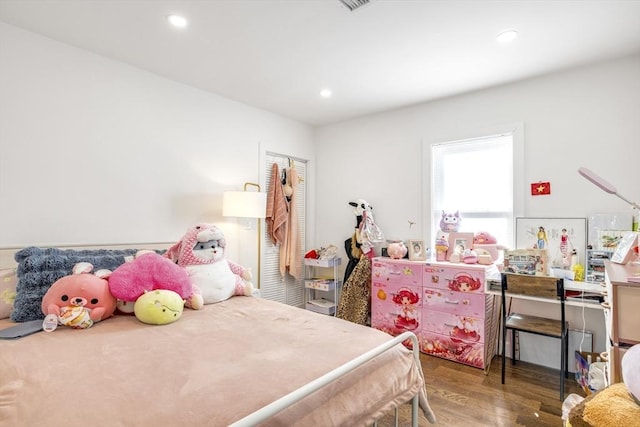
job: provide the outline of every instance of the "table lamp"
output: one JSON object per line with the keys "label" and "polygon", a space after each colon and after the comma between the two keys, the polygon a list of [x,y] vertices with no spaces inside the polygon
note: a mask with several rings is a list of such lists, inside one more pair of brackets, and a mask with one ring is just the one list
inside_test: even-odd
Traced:
{"label": "table lamp", "polygon": [[[266,214],[266,193],[261,192],[260,184],[248,182],[244,184],[243,191],[227,191],[223,192],[223,210],[222,215],[226,217],[257,218],[258,241],[257,246],[258,255],[257,276],[256,288],[260,290],[261,260],[261,219],[265,218]],[[247,191],[247,187],[255,187],[258,191]]]}

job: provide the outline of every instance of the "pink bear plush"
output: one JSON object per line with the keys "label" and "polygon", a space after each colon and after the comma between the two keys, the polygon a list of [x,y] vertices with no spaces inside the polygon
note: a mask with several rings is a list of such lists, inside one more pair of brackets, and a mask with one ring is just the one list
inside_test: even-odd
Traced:
{"label": "pink bear plush", "polygon": [[217,303],[236,295],[252,296],[253,286],[250,281],[252,277],[250,271],[235,263],[225,259],[226,240],[221,229],[214,225],[205,223],[200,223],[188,229],[183,238],[166,252],[164,256],[170,259],[186,269],[193,285],[199,289],[205,304]]}
{"label": "pink bear plush", "polygon": [[140,251],[133,261],[124,263],[114,270],[109,277],[109,287],[113,296],[118,299],[118,309],[125,313],[132,313],[137,299],[146,292],[157,290],[168,290],[176,292],[185,302],[185,306],[196,310],[202,308],[203,304],[202,298],[197,289],[194,288],[185,269],[173,263],[164,257],[154,252]]}
{"label": "pink bear plush", "polygon": [[116,310],[116,300],[110,292],[107,280],[110,270],[99,270],[94,274],[90,274],[93,269],[92,265],[86,262],[82,262],[75,265],[73,269],[73,274],[65,276],[53,283],[42,299],[41,308],[45,316],[44,327],[45,331],[54,331],[59,324],[78,329],[85,329],[91,327],[94,323],[111,317]]}

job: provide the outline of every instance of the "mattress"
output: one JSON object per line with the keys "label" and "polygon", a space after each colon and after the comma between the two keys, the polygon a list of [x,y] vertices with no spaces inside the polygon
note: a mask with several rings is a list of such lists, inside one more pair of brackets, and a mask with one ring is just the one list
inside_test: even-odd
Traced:
{"label": "mattress", "polygon": [[[342,320],[268,300],[250,297],[234,297],[228,300],[196,310],[185,309],[182,318],[171,324],[159,326],[143,324],[133,316],[117,315],[83,330],[60,327],[53,332],[41,332],[14,340],[0,340],[0,426],[58,425],[78,426],[90,424],[116,426],[226,426],[238,420],[390,339],[386,333]],[[264,421],[264,426],[346,426],[369,425],[377,418],[418,394],[421,409],[431,422],[436,422],[428,403],[423,372],[410,351],[400,344]]]}

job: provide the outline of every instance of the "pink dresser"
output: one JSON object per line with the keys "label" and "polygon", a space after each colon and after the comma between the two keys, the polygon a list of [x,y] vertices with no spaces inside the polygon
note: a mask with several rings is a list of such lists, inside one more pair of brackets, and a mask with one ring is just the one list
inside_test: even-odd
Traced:
{"label": "pink dresser", "polygon": [[388,258],[373,258],[372,263],[372,284],[371,311],[372,315],[371,322],[372,327],[382,330],[394,336],[408,330],[414,332],[417,336],[422,323],[422,271],[423,263],[396,260]]}
{"label": "pink dresser", "polygon": [[499,272],[495,266],[468,265],[460,263],[432,262],[428,263],[375,257],[372,262],[372,313],[371,326],[395,335],[409,329],[418,336],[421,352],[485,369],[496,351],[498,323],[496,301],[493,295],[484,293],[485,281],[490,278],[499,280]]}

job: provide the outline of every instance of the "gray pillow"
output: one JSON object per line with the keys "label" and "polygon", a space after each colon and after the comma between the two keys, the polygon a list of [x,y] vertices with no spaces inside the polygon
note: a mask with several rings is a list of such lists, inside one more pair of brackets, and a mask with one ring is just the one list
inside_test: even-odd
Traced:
{"label": "gray pillow", "polygon": [[43,297],[51,285],[59,279],[72,273],[73,266],[79,262],[88,262],[92,264],[95,271],[102,269],[114,270],[126,261],[124,257],[134,255],[139,249],[110,250],[112,249],[80,250],[28,247],[18,251],[15,255],[15,259],[18,263],[17,272],[18,280],[13,310],[11,314],[11,321],[22,322],[44,318],[41,307]]}

